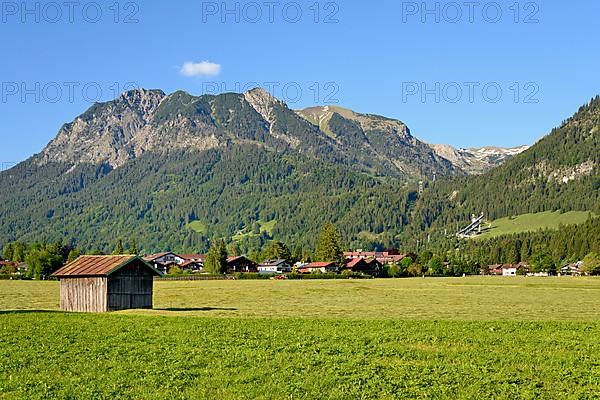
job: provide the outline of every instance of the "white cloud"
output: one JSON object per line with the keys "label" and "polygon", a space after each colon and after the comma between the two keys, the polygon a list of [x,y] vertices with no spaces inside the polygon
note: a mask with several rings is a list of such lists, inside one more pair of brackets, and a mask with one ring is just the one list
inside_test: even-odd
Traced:
{"label": "white cloud", "polygon": [[197,62],[199,63],[189,62],[185,62],[180,70],[181,74],[187,77],[204,76],[216,76],[220,74],[221,70],[221,65],[207,61]]}

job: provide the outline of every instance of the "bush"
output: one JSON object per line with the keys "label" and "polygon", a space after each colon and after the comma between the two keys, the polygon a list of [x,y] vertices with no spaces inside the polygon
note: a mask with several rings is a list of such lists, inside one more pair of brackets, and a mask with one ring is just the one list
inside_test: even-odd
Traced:
{"label": "bush", "polygon": [[421,266],[418,264],[412,264],[408,269],[408,274],[414,277],[422,275],[423,271]]}
{"label": "bush", "polygon": [[242,272],[238,273],[233,273],[235,274],[231,275],[237,279],[246,280],[267,280],[271,278],[271,277],[278,276],[277,274],[267,274],[249,273],[245,273]]}
{"label": "bush", "polygon": [[590,275],[600,275],[600,256],[595,253],[590,253],[584,258],[583,262],[582,271]]}
{"label": "bush", "polygon": [[183,271],[178,267],[173,267],[169,269],[168,274],[169,275],[182,275],[183,273]]}

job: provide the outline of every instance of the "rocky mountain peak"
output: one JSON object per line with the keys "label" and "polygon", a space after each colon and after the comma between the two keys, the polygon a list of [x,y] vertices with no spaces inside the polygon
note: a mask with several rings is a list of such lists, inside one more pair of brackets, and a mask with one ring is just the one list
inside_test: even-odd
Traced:
{"label": "rocky mountain peak", "polygon": [[430,146],[438,155],[448,160],[457,167],[470,174],[481,174],[489,170],[502,164],[511,158],[527,150],[530,147],[525,145],[511,148],[504,148],[493,146],[489,146],[478,148],[472,148],[468,149],[462,148],[456,148],[449,145],[435,144]]}
{"label": "rocky mountain peak", "polygon": [[337,106],[318,106],[295,111],[296,113],[312,123],[318,126],[326,132],[331,132],[330,127],[330,122],[336,114],[359,125],[366,134],[375,131],[385,132],[399,136],[402,140],[413,141],[410,131],[406,125],[400,121],[393,119],[377,115],[358,113],[349,109]]}
{"label": "rocky mountain peak", "polygon": [[160,104],[167,96],[162,90],[157,90],[137,89],[129,91],[123,93],[117,101],[121,101],[126,103],[128,107],[139,112],[146,122],[148,121],[151,114],[157,109]]}
{"label": "rocky mountain peak", "polygon": [[359,113],[336,106],[315,107],[297,111],[290,110],[286,104],[260,87],[241,94],[228,93],[215,96],[194,96],[182,91],[167,95],[161,90],[138,89],[125,92],[113,101],[95,104],[72,122],[64,125],[56,136],[35,160],[39,166],[49,162],[59,162],[73,165],[84,164],[102,164],[117,168],[147,152],[164,153],[178,149],[193,149],[199,151],[218,148],[227,143],[252,143],[258,146],[306,154],[316,157],[354,165],[359,169],[375,174],[420,177],[460,173],[448,159],[439,156],[426,144],[411,136],[408,127],[400,121],[376,115]]}
{"label": "rocky mountain peak", "polygon": [[96,103],[72,122],[64,125],[60,130],[58,134],[38,156],[38,165],[53,161],[58,162],[67,162],[75,165],[83,163],[107,164],[114,168],[119,167],[144,150],[136,143],[135,139],[139,132],[148,125],[154,112],[167,96],[162,90],[135,89],[125,92],[114,100],[102,103]]}
{"label": "rocky mountain peak", "polygon": [[285,106],[285,103],[277,99],[264,89],[259,87],[257,87],[248,91],[244,93],[244,97],[247,102],[262,116],[265,121],[272,123],[274,116],[273,111],[273,107],[277,105]]}
{"label": "rocky mountain peak", "polygon": [[149,89],[139,88],[123,92],[119,98],[131,102],[129,103],[141,102],[146,101],[152,99],[157,99],[159,100],[167,96],[162,90],[158,89]]}

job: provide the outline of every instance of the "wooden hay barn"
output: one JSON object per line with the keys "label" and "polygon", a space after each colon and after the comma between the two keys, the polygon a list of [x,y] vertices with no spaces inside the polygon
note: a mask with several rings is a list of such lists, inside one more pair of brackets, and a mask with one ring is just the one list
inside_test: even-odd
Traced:
{"label": "wooden hay barn", "polygon": [[119,255],[117,256],[82,256],[58,270],[52,275],[60,280],[60,306],[63,311],[74,312],[103,312],[128,309],[152,308],[153,302],[153,277],[162,275],[149,264],[139,257],[128,255]]}

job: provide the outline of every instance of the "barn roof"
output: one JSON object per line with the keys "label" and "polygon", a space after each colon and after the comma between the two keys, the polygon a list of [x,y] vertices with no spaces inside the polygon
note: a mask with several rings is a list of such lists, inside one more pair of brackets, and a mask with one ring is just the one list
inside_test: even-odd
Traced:
{"label": "barn roof", "polygon": [[85,256],[80,256],[80,257],[56,271],[52,276],[57,277],[72,277],[95,276],[108,276],[134,261],[137,260],[141,262],[148,268],[153,271],[157,276],[162,274],[141,258],[136,256],[128,255],[94,256]]}

